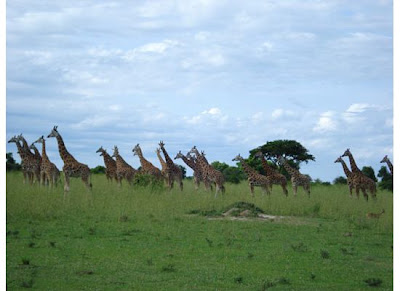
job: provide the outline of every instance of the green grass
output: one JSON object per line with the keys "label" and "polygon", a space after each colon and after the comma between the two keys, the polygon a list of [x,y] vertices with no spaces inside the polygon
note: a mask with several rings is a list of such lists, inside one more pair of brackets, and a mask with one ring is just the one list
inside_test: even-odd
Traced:
{"label": "green grass", "polygon": [[[7,173],[7,287],[11,290],[34,288],[40,290],[186,290],[190,289],[205,290],[291,290],[366,290],[370,285],[382,290],[391,290],[393,278],[393,239],[392,192],[378,191],[378,201],[349,198],[347,186],[317,186],[311,189],[311,199],[299,188],[298,197],[285,197],[280,188],[275,186],[271,196],[262,196],[261,190],[256,188],[255,198],[251,197],[246,182],[238,185],[226,184],[226,195],[214,198],[214,194],[203,190],[195,191],[192,182],[185,181],[183,193],[176,186],[172,191],[139,187],[130,187],[125,183],[120,190],[116,184],[109,184],[103,175],[92,176],[93,188],[92,194],[86,190],[80,180],[72,178],[70,194],[64,200],[62,186],[52,190],[43,187],[23,185],[21,173]],[[187,213],[219,213],[238,201],[250,202],[268,214],[286,216],[282,221],[234,221],[227,219],[211,219],[207,216]],[[366,212],[379,212],[383,209],[385,213],[377,220],[366,219]]]}

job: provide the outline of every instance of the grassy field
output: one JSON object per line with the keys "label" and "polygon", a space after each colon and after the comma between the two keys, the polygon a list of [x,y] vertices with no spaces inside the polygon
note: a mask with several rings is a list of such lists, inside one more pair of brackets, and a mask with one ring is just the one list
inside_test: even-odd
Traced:
{"label": "grassy field", "polygon": [[[41,290],[263,290],[270,288],[274,290],[364,290],[375,284],[379,290],[392,290],[393,274],[393,196],[391,192],[379,191],[377,201],[349,198],[347,186],[316,186],[311,189],[311,199],[300,188],[298,197],[293,197],[291,189],[289,197],[284,197],[280,188],[275,186],[270,197],[263,196],[257,187],[255,198],[251,197],[246,182],[238,185],[226,184],[226,195],[214,198],[214,194],[200,190],[196,192],[191,181],[185,181],[183,193],[176,188],[171,191],[124,185],[120,190],[116,184],[109,184],[103,175],[92,176],[93,190],[90,194],[79,179],[72,179],[70,193],[64,201],[62,186],[52,190],[22,184],[22,175],[18,173],[7,173],[7,272],[6,277],[8,290],[31,288]],[[203,211],[220,211],[238,200],[253,203],[269,214],[287,217],[275,221],[217,219],[188,213]],[[366,212],[379,212],[383,209],[385,213],[378,219],[366,219]]]}

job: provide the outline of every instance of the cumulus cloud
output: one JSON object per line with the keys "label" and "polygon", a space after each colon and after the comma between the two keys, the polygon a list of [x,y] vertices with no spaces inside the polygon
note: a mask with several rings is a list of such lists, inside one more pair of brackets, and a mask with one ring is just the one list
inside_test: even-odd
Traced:
{"label": "cumulus cloud", "polygon": [[337,128],[337,124],[334,118],[335,118],[335,113],[331,111],[321,113],[319,119],[316,125],[313,129],[314,131],[319,132],[335,131]]}

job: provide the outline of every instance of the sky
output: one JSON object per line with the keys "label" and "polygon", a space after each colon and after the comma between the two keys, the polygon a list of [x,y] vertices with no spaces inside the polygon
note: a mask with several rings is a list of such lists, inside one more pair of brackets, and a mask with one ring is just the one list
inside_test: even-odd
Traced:
{"label": "sky", "polygon": [[[344,175],[342,167],[333,161],[347,149],[351,150],[359,167],[372,166],[377,174],[383,155],[393,156],[393,1],[290,0],[230,1],[219,0],[131,1],[36,1],[14,0],[6,2],[6,140],[21,132],[30,143],[43,135],[47,136],[56,124],[70,153],[79,161],[93,167],[103,164],[103,158],[94,152],[102,145],[110,154],[114,145],[118,146],[121,156],[136,168],[140,166],[139,159],[132,154],[132,148],[139,142],[145,158],[160,167],[155,151],[161,139],[172,159],[180,149],[185,154],[194,145],[205,151],[207,159],[235,165],[231,160],[239,153],[246,158],[252,149],[276,139],[291,139],[299,141],[317,160],[301,165],[301,171],[325,182]],[[55,139],[47,139],[47,155],[61,170],[62,164]],[[20,162],[15,144],[6,144],[6,149]]]}

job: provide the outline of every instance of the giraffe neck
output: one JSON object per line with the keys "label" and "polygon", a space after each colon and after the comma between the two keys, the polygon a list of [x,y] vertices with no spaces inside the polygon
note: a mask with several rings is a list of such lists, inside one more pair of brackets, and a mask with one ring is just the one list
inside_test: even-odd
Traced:
{"label": "giraffe neck", "polygon": [[269,175],[274,173],[274,171],[268,163],[264,157],[263,155],[261,158],[262,165],[266,175]]}
{"label": "giraffe neck", "polygon": [[116,164],[115,163],[115,162],[109,154],[105,151],[101,152],[103,153],[103,156],[104,162],[107,167],[111,165],[111,166]]}
{"label": "giraffe neck", "polygon": [[37,148],[35,146],[33,149],[35,153],[35,157],[37,158],[41,158],[41,156]]}
{"label": "giraffe neck", "polygon": [[340,159],[340,161],[341,163],[346,176],[349,178],[352,174],[352,173],[347,166],[343,159]]}
{"label": "giraffe neck", "polygon": [[349,159],[351,167],[351,171],[354,173],[361,172],[357,166],[357,165],[354,159],[352,154],[350,153],[348,157],[349,157]]}
{"label": "giraffe neck", "polygon": [[203,155],[199,153],[197,149],[195,149],[195,154],[197,158],[198,161],[202,164],[204,164],[209,165],[209,164],[207,160]]}
{"label": "giraffe neck", "polygon": [[195,170],[196,166],[194,162],[193,161],[188,159],[188,158],[183,155],[181,157],[184,162],[191,168],[194,170]]}
{"label": "giraffe neck", "polygon": [[151,167],[152,166],[150,162],[146,159],[144,157],[140,148],[136,150],[137,154],[138,154],[139,158],[142,168],[146,169],[147,168]]}
{"label": "giraffe neck", "polygon": [[162,145],[161,150],[162,150],[165,157],[165,158],[167,165],[171,165],[170,166],[174,165],[173,161],[172,160],[169,156],[167,152],[163,146]]}
{"label": "giraffe neck", "polygon": [[42,139],[42,159],[44,160],[48,160],[48,157],[46,151],[45,141],[46,140]]}
{"label": "giraffe neck", "polygon": [[117,165],[121,166],[126,167],[126,166],[131,167],[122,157],[118,154],[116,158],[116,161]]}
{"label": "giraffe neck", "polygon": [[248,176],[253,174],[257,172],[247,164],[243,158],[240,158],[239,160],[244,170]]}
{"label": "giraffe neck", "polygon": [[284,160],[283,165],[287,172],[292,176],[298,176],[300,174],[297,170],[290,166],[286,160]]}
{"label": "giraffe neck", "polygon": [[393,166],[390,160],[388,159],[386,159],[386,162],[390,170],[390,171],[392,174],[393,176]]}
{"label": "giraffe neck", "polygon": [[158,157],[163,170],[165,170],[167,166],[166,162],[164,161],[159,151],[157,151],[157,155]]}
{"label": "giraffe neck", "polygon": [[26,140],[24,137],[21,137],[21,138],[23,145],[23,150],[26,154],[26,156],[29,156],[34,157],[34,154],[32,153]]}
{"label": "giraffe neck", "polygon": [[76,162],[75,158],[68,152],[66,148],[62,138],[61,135],[57,135],[56,138],[58,143],[58,147],[60,156],[62,159],[64,163],[64,164],[69,162],[74,161]]}
{"label": "giraffe neck", "polygon": [[23,160],[27,158],[27,155],[24,149],[18,141],[16,143],[15,141],[18,151],[18,152],[20,156],[21,160]]}

